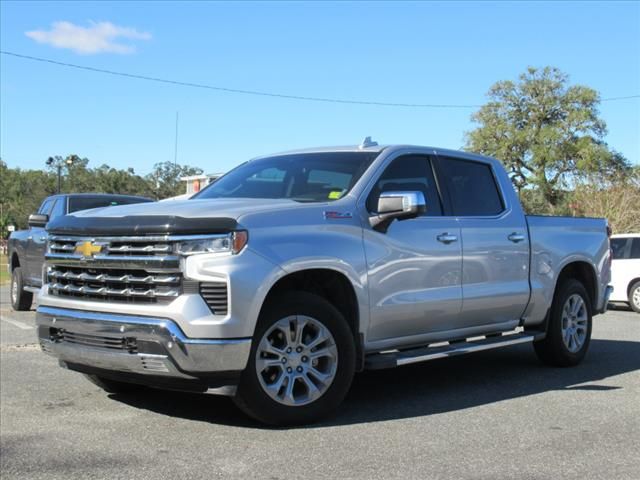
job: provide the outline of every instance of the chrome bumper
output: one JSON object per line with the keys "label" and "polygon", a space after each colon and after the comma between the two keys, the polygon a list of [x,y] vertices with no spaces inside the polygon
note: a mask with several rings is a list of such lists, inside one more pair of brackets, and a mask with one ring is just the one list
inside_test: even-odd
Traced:
{"label": "chrome bumper", "polygon": [[118,315],[41,306],[37,310],[36,320],[40,345],[45,352],[58,358],[63,365],[72,364],[110,371],[165,377],[187,380],[199,379],[223,372],[239,372],[245,368],[250,353],[251,339],[194,339],[186,337],[175,323],[167,319],[137,316]]}

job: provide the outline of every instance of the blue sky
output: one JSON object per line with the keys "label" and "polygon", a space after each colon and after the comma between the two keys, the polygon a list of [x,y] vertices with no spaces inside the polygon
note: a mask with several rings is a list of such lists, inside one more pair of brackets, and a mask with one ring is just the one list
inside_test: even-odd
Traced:
{"label": "blue sky", "polygon": [[[313,3],[34,2],[1,2],[0,42],[2,50],[105,69],[233,88],[299,95],[409,103],[482,104],[491,84],[500,79],[514,79],[528,66],[555,65],[570,75],[571,81],[597,89],[603,98],[640,94],[640,2],[422,3],[381,2]],[[147,174],[155,162],[173,160],[175,114],[180,114],[178,162],[201,167],[208,172],[223,171],[252,156],[300,147],[357,143],[367,134],[382,143],[412,143],[460,149],[464,133],[474,127],[469,118],[474,109],[415,109],[316,103],[215,92],[80,71],[0,55],[0,155],[11,167],[42,168],[48,156],[75,153],[89,158],[92,166],[106,164]],[[600,111],[609,128],[607,142],[634,163],[640,163],[640,99],[604,102]],[[85,38],[83,50],[78,52],[78,38]],[[70,22],[59,26],[51,33],[53,22]]]}

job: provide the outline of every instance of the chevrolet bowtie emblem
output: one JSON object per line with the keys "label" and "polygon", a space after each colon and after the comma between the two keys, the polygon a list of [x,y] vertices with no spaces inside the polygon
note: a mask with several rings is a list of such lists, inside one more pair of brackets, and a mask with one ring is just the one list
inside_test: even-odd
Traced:
{"label": "chevrolet bowtie emblem", "polygon": [[102,245],[96,245],[89,241],[85,241],[76,245],[74,253],[79,254],[86,258],[92,257],[96,254],[100,253],[102,249]]}

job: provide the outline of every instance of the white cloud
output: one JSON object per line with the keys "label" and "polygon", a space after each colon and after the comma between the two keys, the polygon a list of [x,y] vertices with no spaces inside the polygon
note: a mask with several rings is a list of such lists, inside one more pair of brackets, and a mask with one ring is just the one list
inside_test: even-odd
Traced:
{"label": "white cloud", "polygon": [[151,40],[151,33],[141,32],[133,28],[121,27],[108,22],[91,22],[87,28],[65,21],[53,22],[50,30],[37,30],[25,32],[28,37],[39,43],[50,45],[57,48],[69,49],[77,53],[86,55],[104,53],[129,54],[135,51],[135,45],[117,42],[118,39],[141,40]]}

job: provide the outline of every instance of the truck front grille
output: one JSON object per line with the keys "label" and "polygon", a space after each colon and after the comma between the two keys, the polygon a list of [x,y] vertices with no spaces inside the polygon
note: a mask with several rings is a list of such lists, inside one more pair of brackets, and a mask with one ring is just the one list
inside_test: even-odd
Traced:
{"label": "truck front grille", "polygon": [[91,335],[77,332],[73,332],[63,329],[51,328],[49,333],[51,340],[58,342],[62,342],[75,344],[87,347],[125,351],[132,353],[137,353],[137,343],[135,338],[130,338],[118,336]]}
{"label": "truck front grille", "polygon": [[79,297],[102,300],[144,302],[156,302],[163,299],[173,299],[181,294],[181,275],[177,273],[164,274],[158,273],[153,274],[140,270],[124,270],[81,268],[57,266],[51,268],[48,273],[49,292],[57,295]]}
{"label": "truck front grille", "polygon": [[49,292],[54,295],[101,301],[109,301],[133,303],[146,303],[169,302],[182,294],[182,278],[179,257],[173,253],[173,244],[164,237],[98,237],[94,238],[67,236],[52,236],[49,240],[49,246],[46,258],[48,266],[47,277]]}

